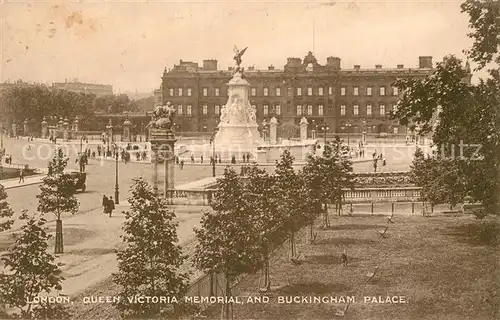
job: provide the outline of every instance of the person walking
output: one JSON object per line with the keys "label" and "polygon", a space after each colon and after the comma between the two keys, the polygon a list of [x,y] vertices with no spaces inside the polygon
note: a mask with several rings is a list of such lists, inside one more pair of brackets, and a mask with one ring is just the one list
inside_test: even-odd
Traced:
{"label": "person walking", "polygon": [[18,184],[19,183],[23,182],[24,184],[24,170],[25,169],[21,168],[19,174],[19,180]]}
{"label": "person walking", "polygon": [[108,211],[109,213],[109,217],[111,218],[113,210],[115,209],[115,205],[113,199],[113,197],[111,196],[108,201],[108,205],[109,207]]}
{"label": "person walking", "polygon": [[180,163],[180,169],[182,170],[184,166],[184,160],[181,160]]}
{"label": "person walking", "polygon": [[103,194],[102,202],[103,212],[104,214],[108,213],[108,198],[104,195]]}

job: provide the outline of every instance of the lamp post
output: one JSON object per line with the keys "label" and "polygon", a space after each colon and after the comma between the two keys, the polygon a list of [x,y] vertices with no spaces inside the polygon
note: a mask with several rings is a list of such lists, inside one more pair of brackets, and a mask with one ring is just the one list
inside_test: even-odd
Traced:
{"label": "lamp post", "polygon": [[322,131],[324,135],[324,144],[326,147],[327,139],[327,133],[330,129],[330,127],[326,124],[326,120],[324,120],[324,122],[320,128]]}
{"label": "lamp post", "polygon": [[0,121],[0,124],[0,164],[0,180],[4,179],[3,178],[3,164],[5,152],[4,148],[3,139],[3,130],[4,132],[3,123],[3,118],[1,123]]}
{"label": "lamp post", "polygon": [[349,121],[348,123],[347,121],[346,126],[348,137],[348,147],[350,144],[350,128],[352,125]]}
{"label": "lamp post", "polygon": [[212,176],[215,177],[216,177],[216,163],[215,144],[215,140],[216,134],[218,130],[218,124],[216,124],[214,130],[213,136],[211,137],[210,142],[212,145]]}
{"label": "lamp post", "polygon": [[117,145],[113,141],[113,146],[115,150],[115,204],[119,204],[119,194],[118,177],[118,153],[119,149]]}

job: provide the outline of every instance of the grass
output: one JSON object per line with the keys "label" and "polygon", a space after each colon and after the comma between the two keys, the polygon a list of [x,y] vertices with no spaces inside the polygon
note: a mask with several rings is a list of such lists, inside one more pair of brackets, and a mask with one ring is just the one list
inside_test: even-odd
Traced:
{"label": "grass", "polygon": [[[284,246],[272,259],[270,269],[272,286],[282,287],[270,295],[270,302],[266,304],[238,304],[233,306],[235,319],[335,319],[335,311],[344,308],[342,304],[323,303],[319,304],[277,304],[277,296],[355,296],[356,302],[349,307],[344,319],[477,319],[499,319],[500,299],[498,294],[500,283],[498,242],[499,218],[491,218],[483,222],[476,221],[470,216],[451,217],[437,216],[426,218],[419,216],[399,216],[395,215],[396,223],[389,226],[386,239],[378,237],[378,230],[385,228],[386,218],[381,216],[351,217],[334,217],[328,230],[318,230],[318,238],[314,245],[307,242],[307,232],[303,232],[298,241],[298,251],[305,255],[307,261],[297,266],[288,261],[288,247]],[[240,296],[259,295],[258,288],[260,274],[249,276],[232,290]],[[407,304],[396,304],[363,303],[363,296],[406,296]],[[219,319],[220,306],[212,306],[205,313],[208,319]],[[348,268],[341,266],[340,255],[345,248],[349,258]],[[366,274],[374,269],[378,264],[380,268],[370,283],[366,283]]]}

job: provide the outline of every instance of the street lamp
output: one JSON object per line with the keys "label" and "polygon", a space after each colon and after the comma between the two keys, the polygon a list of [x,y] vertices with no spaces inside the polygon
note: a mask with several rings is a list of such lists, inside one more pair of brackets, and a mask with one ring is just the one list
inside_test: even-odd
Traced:
{"label": "street lamp", "polygon": [[348,147],[350,144],[350,127],[353,125],[349,122],[347,122],[346,125],[348,137]]}
{"label": "street lamp", "polygon": [[326,147],[327,139],[327,133],[330,129],[330,127],[326,124],[326,120],[324,120],[324,122],[320,128],[324,134],[324,144]]}
{"label": "street lamp", "polygon": [[118,176],[118,149],[119,149],[116,143],[114,142],[112,142],[113,146],[115,150],[115,204],[119,204],[119,195]]}

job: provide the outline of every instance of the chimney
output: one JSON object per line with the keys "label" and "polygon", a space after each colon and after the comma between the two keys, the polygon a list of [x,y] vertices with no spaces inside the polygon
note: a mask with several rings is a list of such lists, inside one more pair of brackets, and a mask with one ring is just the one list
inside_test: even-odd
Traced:
{"label": "chimney", "polygon": [[255,70],[255,66],[249,66],[248,69],[248,71],[254,71]]}
{"label": "chimney", "polygon": [[268,66],[268,70],[274,70],[275,67],[273,65],[269,65],[271,66]]}
{"label": "chimney", "polygon": [[375,66],[376,69],[381,69],[382,67],[382,65],[378,64],[376,65]]}
{"label": "chimney", "polygon": [[398,64],[397,67],[397,69],[403,69],[404,67],[404,65],[402,64]]}
{"label": "chimney", "polygon": [[213,59],[206,59],[208,60],[203,60],[203,70],[212,71],[218,70],[217,69],[217,60]]}
{"label": "chimney", "polygon": [[360,65],[354,65],[354,70],[359,71],[360,69]]}
{"label": "chimney", "polygon": [[432,56],[420,56],[419,59],[419,68],[427,68],[432,69]]}
{"label": "chimney", "polygon": [[231,66],[229,66],[228,69],[228,71],[232,71],[234,68]]}
{"label": "chimney", "polygon": [[341,69],[341,59],[337,57],[327,57],[327,66],[337,70]]}

